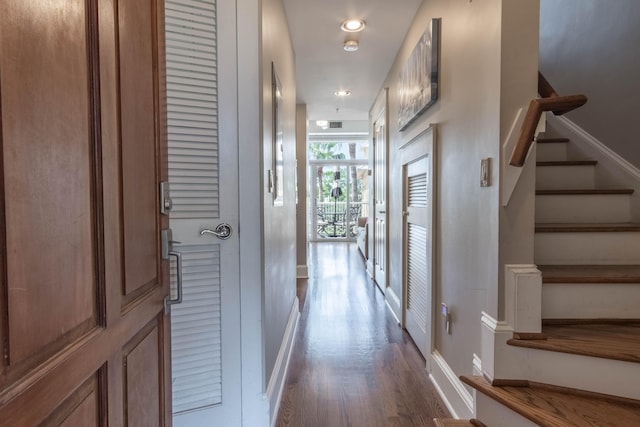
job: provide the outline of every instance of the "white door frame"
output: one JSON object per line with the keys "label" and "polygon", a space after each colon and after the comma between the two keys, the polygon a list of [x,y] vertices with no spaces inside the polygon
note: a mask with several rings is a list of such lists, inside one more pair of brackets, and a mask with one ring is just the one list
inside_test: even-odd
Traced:
{"label": "white door frame", "polygon": [[[436,180],[437,174],[436,126],[432,124],[426,129],[405,135],[405,141],[400,147],[400,157],[402,168],[403,210],[407,203],[407,189],[405,184],[406,170],[408,165],[420,159],[426,158],[428,162],[428,184],[430,188],[431,201],[430,206],[430,228],[429,232],[431,237],[426,256],[431,258],[428,288],[427,290],[426,315],[427,323],[424,338],[425,342],[418,345],[426,360],[427,371],[431,371],[431,354],[435,347],[434,343],[435,329],[435,317],[438,312],[435,308],[436,304],[437,270],[437,239],[436,226],[437,184]],[[407,306],[408,300],[407,277],[407,265],[408,261],[407,246],[408,242],[407,235],[407,219],[403,211],[402,228],[402,245],[403,249],[402,258],[402,280],[403,286],[402,295],[402,326],[407,328]]]}

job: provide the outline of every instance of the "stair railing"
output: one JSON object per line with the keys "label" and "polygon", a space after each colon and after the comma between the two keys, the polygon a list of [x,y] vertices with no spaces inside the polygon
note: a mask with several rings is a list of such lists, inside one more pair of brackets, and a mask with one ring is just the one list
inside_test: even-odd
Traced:
{"label": "stair railing", "polygon": [[560,96],[539,71],[538,73],[538,91],[541,98],[531,100],[523,122],[518,141],[512,153],[509,165],[517,167],[522,167],[535,137],[535,132],[543,112],[551,111],[556,115],[561,115],[580,107],[588,101],[586,95],[578,95]]}

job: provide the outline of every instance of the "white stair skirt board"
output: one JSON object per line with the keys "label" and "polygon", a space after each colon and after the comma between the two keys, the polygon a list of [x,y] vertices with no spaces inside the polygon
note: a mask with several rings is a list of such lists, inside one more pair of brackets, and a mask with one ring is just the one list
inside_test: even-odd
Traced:
{"label": "white stair skirt board", "polygon": [[274,427],[277,420],[278,412],[289,366],[290,359],[294,344],[298,323],[300,317],[299,310],[299,299],[295,298],[282,342],[271,377],[268,384],[266,392],[266,397],[269,401],[270,415],[270,425]]}
{"label": "white stair skirt board", "polygon": [[537,427],[537,425],[531,421],[505,406],[480,392],[476,391],[476,418],[486,425],[493,427]]}
{"label": "white stair skirt board", "polygon": [[584,319],[605,318],[636,319],[640,318],[640,283],[606,283],[602,284],[592,283],[572,283],[568,284],[554,283],[552,284],[543,284],[542,293],[542,318],[547,319]]}
{"label": "white stair skirt board", "polygon": [[640,232],[538,232],[535,236],[534,249],[536,265],[567,265],[604,264],[608,265],[623,264],[640,264]]}
{"label": "white stair skirt board", "polygon": [[578,166],[536,166],[536,189],[587,189],[595,187],[595,166],[591,165],[582,165]]}
{"label": "white stair skirt board", "polygon": [[535,220],[540,223],[624,223],[630,221],[630,194],[616,195],[606,194],[602,195],[536,195]]}
{"label": "white stair skirt board", "polygon": [[[483,312],[482,323],[482,373],[491,379],[525,379],[531,381],[636,399],[640,399],[640,388],[636,387],[640,379],[640,370],[637,363],[542,350],[512,346],[506,343],[512,337],[513,331],[505,322],[498,322],[487,314]],[[488,422],[477,416],[483,422]]]}
{"label": "white stair skirt board", "polygon": [[565,116],[556,116],[549,114],[547,118],[548,123],[552,125],[559,133],[566,136],[575,141],[580,141],[580,145],[588,145],[596,154],[598,162],[604,161],[613,164],[627,176],[636,181],[640,181],[640,169],[631,164],[583,129],[574,123]]}
{"label": "white stair skirt board", "polygon": [[567,147],[568,143],[537,143],[536,146],[537,161],[563,161],[567,160]]}
{"label": "white stair skirt board", "polygon": [[474,400],[469,388],[463,383],[447,363],[441,354],[435,349],[431,355],[431,363],[430,378],[435,387],[453,418],[462,419],[474,418]]}

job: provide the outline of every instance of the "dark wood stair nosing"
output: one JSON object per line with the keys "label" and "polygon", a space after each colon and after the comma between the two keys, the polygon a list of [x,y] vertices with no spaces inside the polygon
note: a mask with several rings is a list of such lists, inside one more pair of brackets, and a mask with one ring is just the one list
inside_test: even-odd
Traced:
{"label": "dark wood stair nosing", "polygon": [[625,232],[640,232],[640,224],[634,223],[603,223],[599,224],[595,223],[566,223],[537,223],[535,226],[535,233],[574,233],[605,232],[614,233]]}
{"label": "dark wood stair nosing", "polygon": [[546,143],[566,143],[570,142],[570,138],[558,137],[543,137],[545,138],[540,138],[536,139],[536,142],[545,144]]}
{"label": "dark wood stair nosing", "polygon": [[537,195],[549,195],[553,196],[558,195],[630,195],[634,193],[634,189],[626,188],[590,188],[588,189],[537,189],[535,193]]}
{"label": "dark wood stair nosing", "polygon": [[539,265],[538,268],[542,274],[542,282],[546,284],[640,284],[640,265]]}
{"label": "dark wood stair nosing", "polygon": [[542,167],[549,167],[570,166],[596,166],[599,162],[595,160],[566,160],[564,161],[537,161],[535,166]]}

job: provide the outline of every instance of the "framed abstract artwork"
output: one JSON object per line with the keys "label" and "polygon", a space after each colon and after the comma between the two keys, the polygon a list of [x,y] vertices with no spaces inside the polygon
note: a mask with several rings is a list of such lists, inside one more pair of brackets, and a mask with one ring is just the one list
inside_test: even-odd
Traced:
{"label": "framed abstract artwork", "polygon": [[400,131],[405,130],[414,120],[435,103],[438,98],[438,62],[440,35],[440,18],[431,19],[429,26],[417,43],[401,72],[398,88],[399,107],[398,116],[398,124]]}

